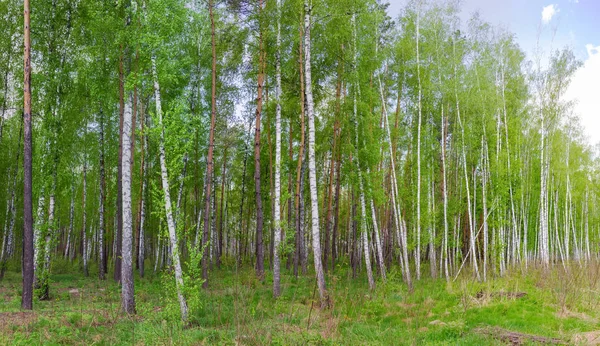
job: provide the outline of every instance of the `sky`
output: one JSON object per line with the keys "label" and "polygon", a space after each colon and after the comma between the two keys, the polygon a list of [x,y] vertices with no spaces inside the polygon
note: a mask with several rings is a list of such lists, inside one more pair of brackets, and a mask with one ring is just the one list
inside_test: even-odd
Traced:
{"label": "sky", "polygon": [[[462,9],[461,18],[465,23],[473,12],[478,11],[482,18],[494,25],[502,26],[516,35],[517,42],[526,53],[529,59],[533,60],[538,40],[542,51],[542,59],[547,58],[551,50],[569,46],[583,65],[575,74],[565,95],[565,99],[576,101],[574,112],[578,117],[590,144],[600,143],[600,0],[462,0]],[[390,14],[395,18],[408,1],[408,0],[388,0]]]}

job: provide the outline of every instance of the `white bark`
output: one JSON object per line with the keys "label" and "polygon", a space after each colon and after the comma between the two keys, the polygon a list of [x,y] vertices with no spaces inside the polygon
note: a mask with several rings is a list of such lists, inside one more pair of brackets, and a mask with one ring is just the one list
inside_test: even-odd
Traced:
{"label": "white bark", "polygon": [[55,203],[54,188],[49,200],[48,227],[45,233],[44,260],[44,267],[43,269],[45,274],[44,281],[43,285],[47,285],[48,278],[50,266],[50,255],[52,242],[52,238],[54,230],[54,221],[55,207]]}
{"label": "white bark", "polygon": [[152,70],[153,74],[156,108],[156,112],[158,117],[160,130],[160,140],[159,147],[161,171],[161,176],[165,202],[165,210],[167,218],[167,223],[171,247],[172,260],[175,270],[176,285],[177,293],[180,305],[181,317],[184,322],[187,322],[188,312],[187,304],[183,293],[184,285],[182,271],[180,262],[177,237],[174,219],[172,211],[167,168],[165,155],[164,134],[164,128],[162,114],[160,88],[158,78],[156,64],[156,58],[152,56]]}
{"label": "white bark", "polygon": [[[436,257],[436,248],[435,244],[436,234],[435,222],[434,217],[431,217],[428,228],[429,232],[429,250],[430,268],[431,278],[437,278]],[[431,215],[435,215],[435,204],[434,187],[434,183],[430,178],[429,185],[428,201],[429,213]],[[430,177],[433,177],[433,172],[430,172]]]}
{"label": "white bark", "polygon": [[547,194],[548,193],[547,180],[548,166],[546,162],[545,151],[545,137],[544,116],[540,107],[540,115],[542,119],[541,137],[540,144],[541,167],[540,174],[541,185],[540,192],[540,215],[539,219],[540,221],[538,237],[538,254],[540,262],[545,266],[549,265],[548,233],[548,220],[547,205],[548,201]]}
{"label": "white bark", "polygon": [[70,210],[69,223],[69,227],[67,231],[67,240],[65,248],[64,256],[66,259],[69,255],[70,248],[71,242],[71,236],[73,231],[74,219],[74,206],[75,208],[74,202],[75,186],[73,183],[71,186],[71,199]]}
{"label": "white bark", "polygon": [[45,200],[43,188],[42,189],[38,202],[37,216],[34,225],[34,274],[34,282],[38,283],[37,282],[38,272],[38,267],[41,263],[42,259],[40,256],[43,250],[43,243],[41,233],[41,229],[43,225]]}
{"label": "white bark", "polygon": [[[462,157],[466,190],[467,194],[467,201],[469,222],[470,234],[469,238],[470,242],[470,251],[471,261],[478,280],[480,280],[480,276],[477,263],[476,250],[475,246],[474,221],[473,214],[471,208],[471,197],[468,176],[465,143],[465,135],[464,126],[461,119],[460,109],[458,95],[458,87],[455,85],[455,97],[458,123],[461,129],[462,139]],[[456,64],[456,60],[454,63],[454,78],[457,79],[458,77]],[[453,51],[455,55],[455,43],[453,39]],[[458,81],[454,82],[458,84]]]}
{"label": "white bark", "polygon": [[122,140],[123,146],[121,162],[122,166],[122,218],[123,222],[122,239],[121,283],[122,289],[121,296],[122,308],[125,313],[130,314],[135,313],[134,284],[132,260],[133,238],[133,229],[132,210],[131,205],[132,201],[131,194],[131,163],[132,155],[131,151],[132,117],[132,98],[130,94],[125,103],[123,122],[123,136]]}
{"label": "white bark", "polygon": [[[508,180],[509,186],[509,192],[511,207],[511,217],[513,228],[513,232],[521,234],[518,230],[517,220],[515,208],[514,196],[512,184],[512,180],[510,176],[512,173],[511,160],[510,147],[508,127],[508,119],[506,106],[505,89],[505,69],[504,62],[502,62],[501,66],[502,84],[501,82],[502,90],[503,110],[504,120],[505,140],[506,144],[507,156],[507,165],[509,177]],[[516,236],[515,238],[517,249],[520,245],[520,236]],[[524,229],[524,234],[526,231]]]}
{"label": "white bark", "polygon": [[[141,179],[142,179],[142,184],[141,209],[140,214],[139,237],[139,243],[138,264],[140,276],[144,275],[145,246],[144,224],[145,220],[145,205],[146,183],[146,177],[148,166],[148,161],[144,159],[144,165],[145,165]],[[145,148],[148,148],[147,141],[147,135],[143,134]]]}
{"label": "white bark", "polygon": [[100,118],[99,145],[99,155],[100,159],[99,166],[100,173],[99,186],[99,217],[98,236],[99,258],[99,278],[104,281],[106,273],[104,271],[105,267],[104,267],[106,252],[105,254],[104,248],[105,215],[105,188],[104,184],[105,180],[104,155],[104,131],[103,116],[101,113]]}
{"label": "white bark", "polygon": [[448,220],[448,203],[447,182],[446,159],[446,141],[447,137],[446,130],[446,124],[444,116],[444,109],[442,104],[441,117],[441,128],[442,133],[441,140],[442,162],[442,171],[443,175],[442,179],[443,201],[443,217],[444,227],[443,244],[444,242],[442,256],[444,259],[444,272],[447,282],[450,280],[448,264],[448,235],[449,231]]}
{"label": "white bark", "polygon": [[363,247],[369,287],[372,291],[375,287],[370,260],[370,257],[368,235],[366,219],[366,207],[363,181],[362,176],[362,171],[360,166],[359,147],[358,102],[358,98],[360,94],[360,90],[357,66],[357,54],[358,54],[356,26],[356,15],[352,14],[353,37],[354,49],[353,62],[355,69],[355,86],[353,104],[353,118],[355,131],[354,146],[354,161],[355,159],[359,183],[359,198],[361,209],[361,217],[360,224],[362,235]]}
{"label": "white bark", "polygon": [[384,124],[386,131],[388,143],[388,149],[390,160],[390,164],[392,173],[391,180],[392,189],[391,193],[392,201],[392,207],[397,241],[402,251],[401,263],[403,276],[409,288],[412,288],[412,283],[408,258],[407,239],[406,228],[404,225],[400,211],[399,197],[397,183],[397,178],[395,166],[395,159],[393,155],[392,146],[391,134],[386,106],[384,98],[382,83],[380,77],[379,80],[380,96],[382,100],[382,106],[384,110]]}
{"label": "white bark", "polygon": [[0,256],[0,270],[5,269],[2,267],[7,259],[12,256],[13,250],[14,228],[16,217],[16,210],[15,195],[16,189],[17,171],[16,167],[12,185],[12,189],[10,193],[11,197],[7,207],[6,219],[4,237],[3,235],[2,253]]}
{"label": "white bark", "polygon": [[[486,217],[488,213],[487,204],[487,196],[486,192],[487,178],[488,173],[487,168],[487,142],[486,143],[482,136],[482,197],[483,213]],[[483,281],[485,282],[487,278],[487,270],[488,248],[488,226],[487,217],[484,218],[483,225]]]}
{"label": "white bark", "polygon": [[319,223],[317,183],[315,155],[315,131],[314,104],[312,90],[311,59],[311,40],[310,36],[311,28],[311,5],[309,5],[309,0],[304,0],[304,4],[305,14],[304,18],[305,64],[305,76],[306,110],[308,121],[308,154],[309,180],[311,203],[312,233],[312,241],[314,257],[314,263],[321,302],[321,306],[325,308],[329,305],[329,300],[326,287],[322,262]]}
{"label": "white bark", "polygon": [[420,71],[419,48],[419,39],[420,9],[417,10],[416,31],[416,51],[417,69],[418,91],[418,114],[417,137],[417,193],[416,197],[417,201],[416,214],[417,212],[416,229],[416,238],[417,242],[415,252],[415,271],[417,280],[419,280],[421,275],[420,264],[421,258],[420,260],[421,222],[421,144],[422,111],[422,93]]}
{"label": "white bark", "polygon": [[275,191],[274,198],[274,212],[273,267],[273,293],[276,298],[280,295],[280,266],[279,249],[281,237],[280,204],[280,198],[281,188],[280,184],[281,150],[281,0],[277,0],[277,41],[276,64],[276,138],[275,171],[275,178],[274,187]]}
{"label": "white bark", "polygon": [[88,245],[87,225],[86,221],[87,215],[86,209],[87,193],[87,157],[85,153],[84,154],[83,180],[83,190],[82,213],[82,257],[84,269],[84,275],[87,276],[89,275],[88,268]]}

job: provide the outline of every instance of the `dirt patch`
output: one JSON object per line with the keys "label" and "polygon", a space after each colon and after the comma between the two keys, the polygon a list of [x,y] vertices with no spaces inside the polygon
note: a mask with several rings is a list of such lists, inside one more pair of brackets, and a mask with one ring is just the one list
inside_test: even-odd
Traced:
{"label": "dirt patch", "polygon": [[574,334],[572,340],[573,344],[580,345],[600,345],[600,331],[590,331],[592,332],[580,333]]}
{"label": "dirt patch", "polygon": [[6,335],[11,334],[16,327],[27,326],[37,321],[37,315],[33,312],[4,312],[0,314],[0,334]]}
{"label": "dirt patch", "polygon": [[568,345],[565,341],[555,338],[551,338],[540,336],[516,332],[511,331],[498,327],[487,327],[485,328],[477,328],[473,331],[478,334],[490,336],[496,339],[511,345],[522,345],[528,343],[534,343],[556,345]]}

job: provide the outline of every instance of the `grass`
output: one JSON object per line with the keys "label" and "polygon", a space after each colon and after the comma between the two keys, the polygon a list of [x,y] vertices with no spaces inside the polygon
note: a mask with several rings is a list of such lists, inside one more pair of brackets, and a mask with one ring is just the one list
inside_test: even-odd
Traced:
{"label": "grass", "polygon": [[[379,282],[375,291],[369,292],[365,277],[352,279],[346,269],[340,269],[326,278],[333,305],[328,311],[318,308],[318,294],[313,276],[295,278],[286,271],[282,277],[282,296],[274,301],[271,292],[271,278],[268,273],[264,281],[257,280],[251,268],[236,270],[232,266],[211,272],[210,289],[195,291],[191,300],[190,325],[183,327],[179,321],[179,312],[171,276],[167,273],[135,281],[137,316],[125,316],[120,313],[120,289],[112,279],[101,281],[94,277],[84,278],[75,265],[59,262],[53,264],[55,274],[51,276],[51,300],[34,302],[34,312],[20,311],[21,276],[14,267],[0,284],[0,344],[27,345],[37,344],[54,345],[199,345],[266,345],[476,345],[503,344],[481,330],[488,328],[501,328],[508,331],[559,339],[569,344],[577,333],[600,330],[599,266],[595,264],[581,267],[574,264],[565,271],[562,267],[547,271],[531,268],[526,275],[517,269],[503,278],[495,278],[482,283],[476,281],[467,273],[454,282],[424,278],[416,283],[413,292],[409,293],[399,274],[393,270],[389,273],[387,282]],[[526,292],[524,297],[512,298],[505,292]]]}

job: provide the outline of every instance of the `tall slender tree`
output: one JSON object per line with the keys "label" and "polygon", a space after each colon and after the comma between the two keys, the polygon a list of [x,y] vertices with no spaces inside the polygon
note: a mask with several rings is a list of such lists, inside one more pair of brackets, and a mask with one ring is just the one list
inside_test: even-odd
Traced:
{"label": "tall slender tree", "polygon": [[322,261],[322,256],[320,242],[318,199],[316,170],[315,149],[315,124],[314,105],[312,89],[311,45],[311,18],[312,4],[308,4],[310,0],[304,0],[304,42],[305,64],[304,63],[305,75],[306,109],[308,124],[308,154],[309,182],[311,202],[312,234],[312,239],[314,263],[316,276],[321,302],[321,307],[325,308],[329,306],[329,297],[327,292]]}
{"label": "tall slender tree", "polygon": [[27,310],[33,310],[33,305],[34,256],[33,239],[32,189],[32,120],[31,113],[32,109],[31,104],[31,50],[30,27],[30,0],[24,0],[24,111],[23,115],[24,131],[24,184],[23,217],[24,221],[23,232],[23,286],[21,308]]}

